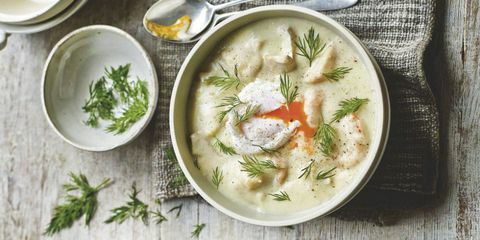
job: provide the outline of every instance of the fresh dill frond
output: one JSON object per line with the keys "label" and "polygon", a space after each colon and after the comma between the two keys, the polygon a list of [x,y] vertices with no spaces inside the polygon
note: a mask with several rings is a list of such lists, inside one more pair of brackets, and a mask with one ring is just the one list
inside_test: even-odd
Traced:
{"label": "fresh dill frond", "polygon": [[346,74],[348,74],[352,69],[353,68],[343,67],[338,67],[329,72],[323,74],[328,80],[333,81],[339,81],[339,80],[344,78]]}
{"label": "fresh dill frond", "polygon": [[316,177],[317,180],[321,180],[329,178],[334,176],[335,174],[336,173],[331,173],[337,168],[335,167],[334,167],[329,170],[325,171],[319,171]]}
{"label": "fresh dill frond", "polygon": [[174,166],[174,176],[175,176],[168,184],[170,187],[175,188],[180,187],[185,185],[189,182],[183,173],[183,172],[178,164],[178,161],[173,148],[169,147],[164,150],[164,155],[169,162]]}
{"label": "fresh dill frond", "polygon": [[219,123],[220,121],[221,123],[228,113],[235,109],[235,108],[243,103],[236,94],[235,96],[227,97],[222,99],[222,103],[216,106],[218,108],[225,108],[224,110],[219,113],[218,117]]}
{"label": "fresh dill frond", "polygon": [[309,174],[310,175],[313,165],[315,161],[313,159],[311,160],[310,161],[309,165],[302,169],[301,172],[303,173],[297,178],[299,179],[303,177],[308,178]]}
{"label": "fresh dill frond", "polygon": [[218,190],[219,186],[223,180],[224,176],[223,175],[223,171],[220,171],[218,167],[217,167],[213,170],[212,181],[212,182]]}
{"label": "fresh dill frond", "polygon": [[176,211],[176,218],[178,218],[179,217],[182,210],[183,204],[179,204],[181,205],[178,205],[170,209],[167,213],[169,213],[175,211]]}
{"label": "fresh dill frond", "polygon": [[135,220],[140,218],[146,226],[148,225],[149,213],[148,209],[148,205],[146,204],[137,197],[141,190],[137,190],[135,182],[132,185],[132,192],[128,195],[130,200],[123,205],[119,207],[110,210],[113,215],[104,222],[108,224],[115,222],[121,225],[126,219],[131,218]]}
{"label": "fresh dill frond", "polygon": [[274,199],[272,200],[279,201],[291,201],[291,200],[288,194],[284,191],[280,191],[279,193],[271,194],[267,194],[274,197]]}
{"label": "fresh dill frond", "polygon": [[232,87],[238,88],[238,87],[241,83],[240,79],[238,76],[238,72],[237,65],[235,65],[234,71],[233,75],[228,72],[220,63],[219,65],[222,70],[224,74],[224,76],[212,76],[208,77],[205,81],[207,84],[216,86],[222,90],[226,90]]}
{"label": "fresh dill frond", "polygon": [[[108,186],[111,182],[110,178],[105,178],[100,184],[95,187],[91,186],[85,175],[81,173],[78,176],[73,173],[69,173],[71,183],[64,184],[63,187],[67,193],[64,198],[66,203],[56,206],[54,209],[53,215],[44,233],[42,234],[50,236],[66,228],[70,228],[76,220],[80,219],[81,217],[85,215],[85,224],[88,225],[96,211],[98,203],[97,200],[97,193],[102,189]],[[79,191],[80,195],[74,195],[69,193],[73,191]]]}
{"label": "fresh dill frond", "polygon": [[158,210],[156,211],[151,211],[152,217],[156,224],[161,224],[163,222],[169,220]]}
{"label": "fresh dill frond", "polygon": [[325,123],[321,123],[321,124],[318,128],[314,136],[314,139],[315,143],[320,144],[320,148],[322,153],[326,156],[328,157],[332,155],[334,148],[334,141],[336,137],[336,132],[334,128],[329,124]]}
{"label": "fresh dill frond", "polygon": [[331,122],[337,121],[346,116],[349,114],[356,112],[363,104],[368,102],[368,99],[361,99],[356,97],[354,98],[348,99],[341,101],[339,105],[341,107],[334,114],[333,120]]}
{"label": "fresh dill frond", "polygon": [[198,238],[201,232],[204,228],[206,226],[203,222],[202,224],[198,224],[194,226],[194,230],[191,233],[191,237],[194,238]]}
{"label": "fresh dill frond", "polygon": [[236,125],[240,125],[239,124],[248,120],[256,114],[256,112],[258,112],[260,106],[258,105],[248,105],[245,110],[243,114],[239,114],[238,111],[235,111],[236,123]]}
{"label": "fresh dill frond", "polygon": [[310,67],[314,60],[318,55],[324,49],[326,45],[321,45],[320,38],[319,34],[316,34],[314,29],[315,28],[311,27],[308,32],[308,34],[304,34],[302,38],[298,37],[297,42],[296,40],[295,44],[300,51],[301,52],[296,54],[304,57],[308,59]]}
{"label": "fresh dill frond", "polygon": [[105,77],[101,77],[98,81],[90,83],[89,87],[89,91],[90,97],[82,108],[84,112],[89,114],[88,118],[85,122],[86,125],[93,127],[97,127],[99,118],[102,119],[111,119],[114,117],[113,110],[117,103],[116,99],[114,98],[113,91],[107,87],[107,82]]}
{"label": "fresh dill frond", "polygon": [[109,71],[105,66],[105,73],[108,78],[112,80],[112,84],[114,89],[118,92],[123,103],[124,102],[129,102],[130,100],[131,92],[132,90],[130,85],[128,81],[128,76],[130,69],[130,64],[126,64],[124,65],[120,65],[120,66],[116,68],[110,67]]}
{"label": "fresh dill frond", "polygon": [[286,105],[288,106],[290,104],[295,101],[295,100],[298,96],[298,86],[293,87],[288,74],[286,73],[282,74],[284,75],[280,75],[280,89],[282,94],[286,101]]}
{"label": "fresh dill frond", "polygon": [[232,155],[237,154],[235,150],[233,148],[226,145],[217,138],[215,138],[215,141],[213,145],[216,148],[221,152],[224,154],[228,155]]}
{"label": "fresh dill frond", "polygon": [[138,79],[134,84],[134,86],[129,96],[131,103],[123,112],[121,116],[112,119],[113,122],[106,128],[107,132],[111,132],[115,134],[119,134],[123,133],[146,114],[149,105],[148,100],[149,95],[147,87],[144,81]]}
{"label": "fresh dill frond", "polygon": [[242,156],[244,161],[243,162],[239,162],[242,167],[241,171],[245,172],[247,173],[249,177],[253,178],[261,175],[264,174],[267,169],[278,169],[278,167],[270,160],[259,161],[256,157],[252,156],[248,156],[244,155],[245,156]]}
{"label": "fresh dill frond", "polygon": [[276,149],[272,149],[266,148],[262,146],[254,144],[252,145],[258,147],[265,153],[269,154],[273,154],[276,153],[280,150]]}

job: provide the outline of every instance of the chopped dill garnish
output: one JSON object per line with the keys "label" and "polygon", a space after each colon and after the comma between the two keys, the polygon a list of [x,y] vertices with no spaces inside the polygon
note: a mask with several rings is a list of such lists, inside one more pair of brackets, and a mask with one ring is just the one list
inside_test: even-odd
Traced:
{"label": "chopped dill garnish", "polygon": [[315,34],[315,31],[313,27],[311,27],[308,32],[308,34],[304,34],[302,38],[298,37],[297,42],[296,40],[295,44],[300,51],[301,52],[296,54],[304,57],[308,59],[310,67],[314,60],[318,55],[325,47],[327,45],[321,45],[320,40],[319,34]]}
{"label": "chopped dill garnish", "polygon": [[213,145],[216,148],[221,152],[224,154],[228,155],[232,155],[237,154],[235,150],[233,148],[226,145],[217,138],[215,138],[215,141]]}
{"label": "chopped dill garnish", "polygon": [[148,224],[148,220],[149,216],[148,205],[146,204],[137,197],[140,192],[141,191],[137,190],[135,182],[132,185],[132,192],[128,195],[130,200],[125,203],[126,204],[111,210],[112,216],[105,221],[105,223],[109,223],[116,222],[120,224],[124,222],[128,218],[136,219],[140,218],[146,226]]}
{"label": "chopped dill garnish", "polygon": [[256,111],[257,113],[259,109],[259,106],[257,105],[248,105],[245,110],[243,114],[239,114],[238,111],[235,111],[236,125],[240,125],[239,124],[248,120],[255,115]]}
{"label": "chopped dill garnish", "polygon": [[313,159],[311,160],[310,161],[309,165],[301,170],[302,174],[297,178],[299,179],[303,177],[308,178],[309,174],[310,175],[313,165],[315,161]]}
{"label": "chopped dill garnish", "polygon": [[[42,234],[50,236],[66,228],[70,228],[76,220],[80,219],[81,217],[85,215],[85,224],[88,225],[96,211],[98,203],[97,202],[97,193],[102,189],[108,186],[111,182],[109,178],[105,178],[98,186],[94,187],[91,186],[85,175],[81,173],[77,175],[69,173],[71,183],[64,184],[63,187],[67,194],[64,198],[66,203],[56,206],[54,209],[53,215],[44,233]],[[79,191],[81,195],[80,196],[69,194],[73,191]]]}
{"label": "chopped dill garnish", "polygon": [[150,213],[152,214],[152,218],[154,218],[155,223],[158,224],[162,223],[163,221],[167,221],[167,218],[158,210],[156,211],[151,211]]}
{"label": "chopped dill garnish", "polygon": [[363,104],[368,102],[368,99],[360,99],[355,97],[355,98],[348,99],[341,101],[339,105],[341,107],[334,114],[333,120],[331,122],[337,121],[349,114],[356,112]]}
{"label": "chopped dill garnish", "polygon": [[321,180],[329,178],[334,176],[335,174],[336,173],[331,173],[337,168],[335,167],[334,167],[329,170],[325,171],[319,171],[316,177],[317,180]]}
{"label": "chopped dill garnish", "polygon": [[248,156],[244,155],[243,158],[244,162],[239,162],[242,167],[241,171],[246,172],[247,172],[248,176],[252,178],[264,174],[267,169],[278,169],[278,167],[270,160],[259,161],[256,157],[252,156]]}
{"label": "chopped dill garnish", "polygon": [[280,191],[280,193],[270,194],[267,195],[273,196],[275,201],[291,201],[291,200],[288,194],[284,191]]}
{"label": "chopped dill garnish", "polygon": [[220,63],[219,65],[222,70],[224,74],[224,76],[211,76],[206,79],[205,82],[210,85],[210,84],[220,88],[222,90],[226,90],[230,88],[235,86],[237,88],[241,83],[240,79],[238,76],[238,72],[237,65],[235,65],[234,71],[233,75],[228,72]]}
{"label": "chopped dill garnish", "polygon": [[314,136],[314,139],[315,143],[320,144],[320,148],[322,153],[326,156],[329,157],[333,153],[334,145],[334,140],[336,136],[336,132],[334,128],[329,124],[325,123],[321,123],[321,124],[318,128]]}
{"label": "chopped dill garnish", "polygon": [[224,176],[223,178],[223,171],[220,171],[218,167],[217,167],[213,170],[212,181],[212,182],[218,190],[219,186],[223,180]]}
{"label": "chopped dill garnish", "polygon": [[252,145],[258,147],[265,153],[270,154],[276,153],[280,150],[276,149],[272,149],[266,148],[262,146],[254,144]]}
{"label": "chopped dill garnish", "polygon": [[116,99],[115,99],[113,94],[113,90],[107,87],[107,82],[105,77],[101,77],[96,83],[92,82],[89,86],[89,91],[90,97],[82,108],[84,112],[89,114],[88,120],[85,121],[85,124],[92,127],[97,127],[99,118],[104,119],[110,119],[114,118],[113,110],[117,103]]}
{"label": "chopped dill garnish", "polygon": [[348,74],[352,69],[353,68],[343,67],[338,67],[329,72],[323,74],[328,80],[333,81],[339,81],[339,80],[344,78],[346,74]]}
{"label": "chopped dill garnish", "polygon": [[286,105],[288,106],[291,103],[297,98],[298,94],[298,87],[296,86],[292,88],[292,83],[291,83],[289,75],[286,73],[282,74],[284,75],[280,75],[280,89],[282,94],[286,101]]}
{"label": "chopped dill garnish", "polygon": [[198,224],[194,226],[194,230],[191,233],[191,237],[194,238],[198,238],[201,232],[204,228],[206,226],[203,222],[202,224]]}
{"label": "chopped dill garnish", "polygon": [[235,108],[243,103],[236,94],[235,96],[227,97],[222,99],[222,103],[216,106],[218,108],[223,107],[221,108],[225,108],[224,110],[219,113],[218,117],[219,123],[220,121],[221,123],[228,113],[235,109]]}
{"label": "chopped dill garnish", "polygon": [[182,210],[183,204],[179,204],[181,205],[178,205],[170,209],[167,213],[169,213],[175,211],[176,211],[176,218],[178,218],[179,217]]}

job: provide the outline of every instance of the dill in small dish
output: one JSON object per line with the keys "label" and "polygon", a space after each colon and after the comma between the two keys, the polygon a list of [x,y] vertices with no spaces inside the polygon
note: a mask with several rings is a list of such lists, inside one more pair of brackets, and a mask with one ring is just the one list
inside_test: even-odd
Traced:
{"label": "dill in small dish", "polygon": [[278,17],[261,20],[238,29],[223,40],[198,72],[192,92],[191,103],[192,110],[189,117],[191,149],[201,172],[221,194],[234,201],[254,208],[258,211],[277,214],[290,213],[310,208],[328,201],[345,186],[353,182],[365,161],[372,138],[375,134],[375,108],[371,101],[375,93],[367,70],[354,49],[326,27],[305,19],[289,17]]}

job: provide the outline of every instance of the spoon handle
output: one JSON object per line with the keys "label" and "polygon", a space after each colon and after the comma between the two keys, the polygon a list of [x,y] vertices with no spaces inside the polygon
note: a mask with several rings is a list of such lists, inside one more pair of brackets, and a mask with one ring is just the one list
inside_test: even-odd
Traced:
{"label": "spoon handle", "polygon": [[214,5],[213,7],[215,11],[216,11],[229,7],[237,5],[243,3],[245,3],[253,1],[254,0],[233,0],[222,4]]}

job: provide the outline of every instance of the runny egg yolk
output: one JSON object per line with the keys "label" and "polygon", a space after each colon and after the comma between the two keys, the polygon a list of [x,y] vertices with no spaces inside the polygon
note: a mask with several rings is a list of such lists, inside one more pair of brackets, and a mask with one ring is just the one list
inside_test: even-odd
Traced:
{"label": "runny egg yolk", "polygon": [[310,138],[314,137],[315,133],[315,129],[310,127],[307,122],[307,117],[304,111],[304,103],[297,101],[289,104],[288,107],[284,105],[277,109],[271,112],[265,114],[261,117],[274,118],[283,120],[286,124],[296,120],[302,124],[298,127],[298,131],[302,131],[305,137]]}
{"label": "runny egg yolk", "polygon": [[174,24],[170,25],[167,26],[158,24],[148,20],[147,23],[147,27],[151,32],[155,33],[159,37],[171,40],[176,40],[180,39],[178,34],[182,31],[187,31],[192,21],[190,17],[187,15],[179,18]]}

